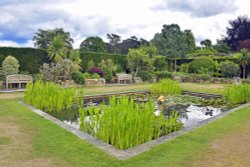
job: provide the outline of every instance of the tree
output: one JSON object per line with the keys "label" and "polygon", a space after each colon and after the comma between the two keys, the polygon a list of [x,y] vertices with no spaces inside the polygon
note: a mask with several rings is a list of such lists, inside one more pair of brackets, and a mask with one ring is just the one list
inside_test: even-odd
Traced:
{"label": "tree", "polygon": [[199,43],[206,48],[211,48],[212,47],[212,43],[211,40],[207,39],[204,40]]}
{"label": "tree", "polygon": [[70,34],[69,32],[65,32],[62,28],[54,28],[56,29],[48,30],[38,29],[38,32],[36,32],[34,38],[33,36],[34,46],[36,47],[44,49],[48,49],[52,41],[56,36],[61,35],[65,44],[65,45],[69,50],[73,48],[72,47],[73,40],[70,36]]}
{"label": "tree", "polygon": [[80,49],[86,51],[100,52],[104,52],[105,50],[105,44],[101,38],[99,37],[89,37],[85,39],[80,45]]}
{"label": "tree", "polygon": [[145,52],[145,51],[140,48],[138,49],[130,49],[128,54],[127,55],[128,61],[128,65],[135,73],[134,72],[134,77],[137,77],[138,73],[140,70],[144,70],[148,69],[152,66],[149,58],[149,54]]}
{"label": "tree", "polygon": [[69,58],[72,63],[72,67],[74,72],[76,72],[80,70],[81,69],[80,64],[82,61],[80,57],[80,52],[77,50],[71,50]]}
{"label": "tree", "polygon": [[239,41],[239,48],[241,49],[246,48],[249,52],[250,50],[250,39],[246,39],[246,40]]}
{"label": "tree", "polygon": [[184,38],[187,45],[187,50],[188,48],[187,53],[192,53],[196,50],[195,39],[193,34],[191,30],[184,30],[184,36],[185,36]]}
{"label": "tree", "polygon": [[243,49],[239,52],[241,53],[240,62],[241,67],[242,65],[243,73],[243,78],[246,78],[246,68],[249,63],[250,65],[250,51],[249,53],[247,49]]}
{"label": "tree", "polygon": [[227,54],[231,52],[230,48],[224,40],[221,40],[217,39],[217,41],[215,45],[212,47],[220,53],[226,53]]}
{"label": "tree", "polygon": [[250,39],[250,19],[246,16],[240,16],[236,19],[231,21],[229,21],[229,27],[227,27],[227,30],[226,34],[227,34],[224,40],[232,50],[236,51],[241,49],[243,49],[239,47],[240,41],[244,41],[245,40]]}
{"label": "tree", "polygon": [[9,75],[18,74],[20,65],[19,64],[18,60],[14,57],[10,55],[8,56],[4,59],[2,63],[1,74],[2,77],[5,77]]}
{"label": "tree", "polygon": [[177,58],[184,57],[185,55],[188,51],[187,44],[185,41],[185,36],[182,31],[181,31],[179,26],[176,24],[172,24],[170,25],[163,25],[162,33],[164,38],[166,41],[168,47],[168,51],[167,54],[169,54],[174,60],[174,71],[177,71]]}
{"label": "tree", "polygon": [[47,51],[50,58],[51,62],[57,63],[64,58],[68,57],[67,56],[68,49],[67,48],[64,42],[63,37],[63,36],[59,34],[60,35],[55,36],[51,42],[51,43],[48,48]]}
{"label": "tree", "polygon": [[120,49],[118,45],[121,41],[121,37],[119,35],[115,34],[107,34],[107,39],[109,40],[109,44],[107,44],[107,50],[108,50],[112,53],[120,53]]}

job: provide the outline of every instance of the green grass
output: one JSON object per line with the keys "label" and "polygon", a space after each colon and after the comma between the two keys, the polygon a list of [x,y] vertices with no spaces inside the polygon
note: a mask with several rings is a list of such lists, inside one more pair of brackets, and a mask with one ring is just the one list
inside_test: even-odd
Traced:
{"label": "green grass", "polygon": [[210,124],[204,126],[187,134],[181,136],[175,139],[155,147],[148,151],[127,160],[121,161],[109,156],[94,146],[82,140],[51,122],[32,112],[23,106],[16,100],[0,100],[0,119],[4,119],[4,117],[12,117],[17,125],[21,125],[25,127],[22,131],[33,136],[31,144],[33,149],[31,153],[35,157],[51,157],[69,166],[86,166],[90,167],[105,166],[129,166],[133,167],[144,166],[154,167],[169,166],[187,166],[194,161],[195,155],[205,151],[213,140],[221,137],[241,129],[250,118],[250,107],[240,110]]}
{"label": "green grass", "polygon": [[5,144],[9,144],[11,141],[9,137],[1,137],[0,135],[0,146]]}

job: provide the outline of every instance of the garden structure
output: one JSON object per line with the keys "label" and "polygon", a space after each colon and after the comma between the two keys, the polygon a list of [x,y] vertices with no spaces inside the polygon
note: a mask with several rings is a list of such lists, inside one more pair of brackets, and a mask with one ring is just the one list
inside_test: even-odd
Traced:
{"label": "garden structure", "polygon": [[128,74],[120,73],[121,74],[117,74],[115,80],[118,84],[122,83],[126,84],[127,83],[132,83],[132,75]]}
{"label": "garden structure", "polygon": [[8,89],[10,85],[14,84],[18,84],[18,87],[19,89],[22,88],[22,84],[26,84],[25,85],[29,83],[32,83],[33,81],[33,80],[32,76],[26,75],[17,74],[13,75],[10,75],[6,77],[6,89]]}

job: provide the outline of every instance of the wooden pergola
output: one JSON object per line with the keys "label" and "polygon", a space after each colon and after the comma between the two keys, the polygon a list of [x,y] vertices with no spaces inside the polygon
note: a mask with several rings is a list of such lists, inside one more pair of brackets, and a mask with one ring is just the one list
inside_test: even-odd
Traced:
{"label": "wooden pergola", "polygon": [[32,76],[28,75],[16,74],[14,75],[10,75],[6,77],[6,89],[8,89],[10,84],[18,84],[18,88],[20,89],[22,85],[22,84],[26,84],[32,82],[33,82],[33,80]]}

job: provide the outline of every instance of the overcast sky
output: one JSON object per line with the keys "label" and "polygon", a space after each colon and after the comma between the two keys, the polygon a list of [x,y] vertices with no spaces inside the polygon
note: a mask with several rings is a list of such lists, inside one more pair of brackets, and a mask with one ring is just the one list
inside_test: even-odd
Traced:
{"label": "overcast sky", "polygon": [[187,29],[191,29],[196,39],[197,43],[206,38],[210,39],[215,43],[216,39],[220,38],[225,35],[229,20],[235,20],[237,16],[244,15],[250,16],[250,1],[244,0],[0,0],[0,46],[13,46],[28,47],[33,46],[32,38],[38,29],[51,29],[60,27],[69,32],[74,40],[74,48],[78,48],[80,43],[87,37],[92,36],[101,36],[106,42],[106,33],[115,33],[120,35],[124,39],[134,35],[140,38],[144,38],[148,40],[152,39],[155,33],[160,32],[163,24],[170,24],[174,23],[179,24],[182,30]]}

